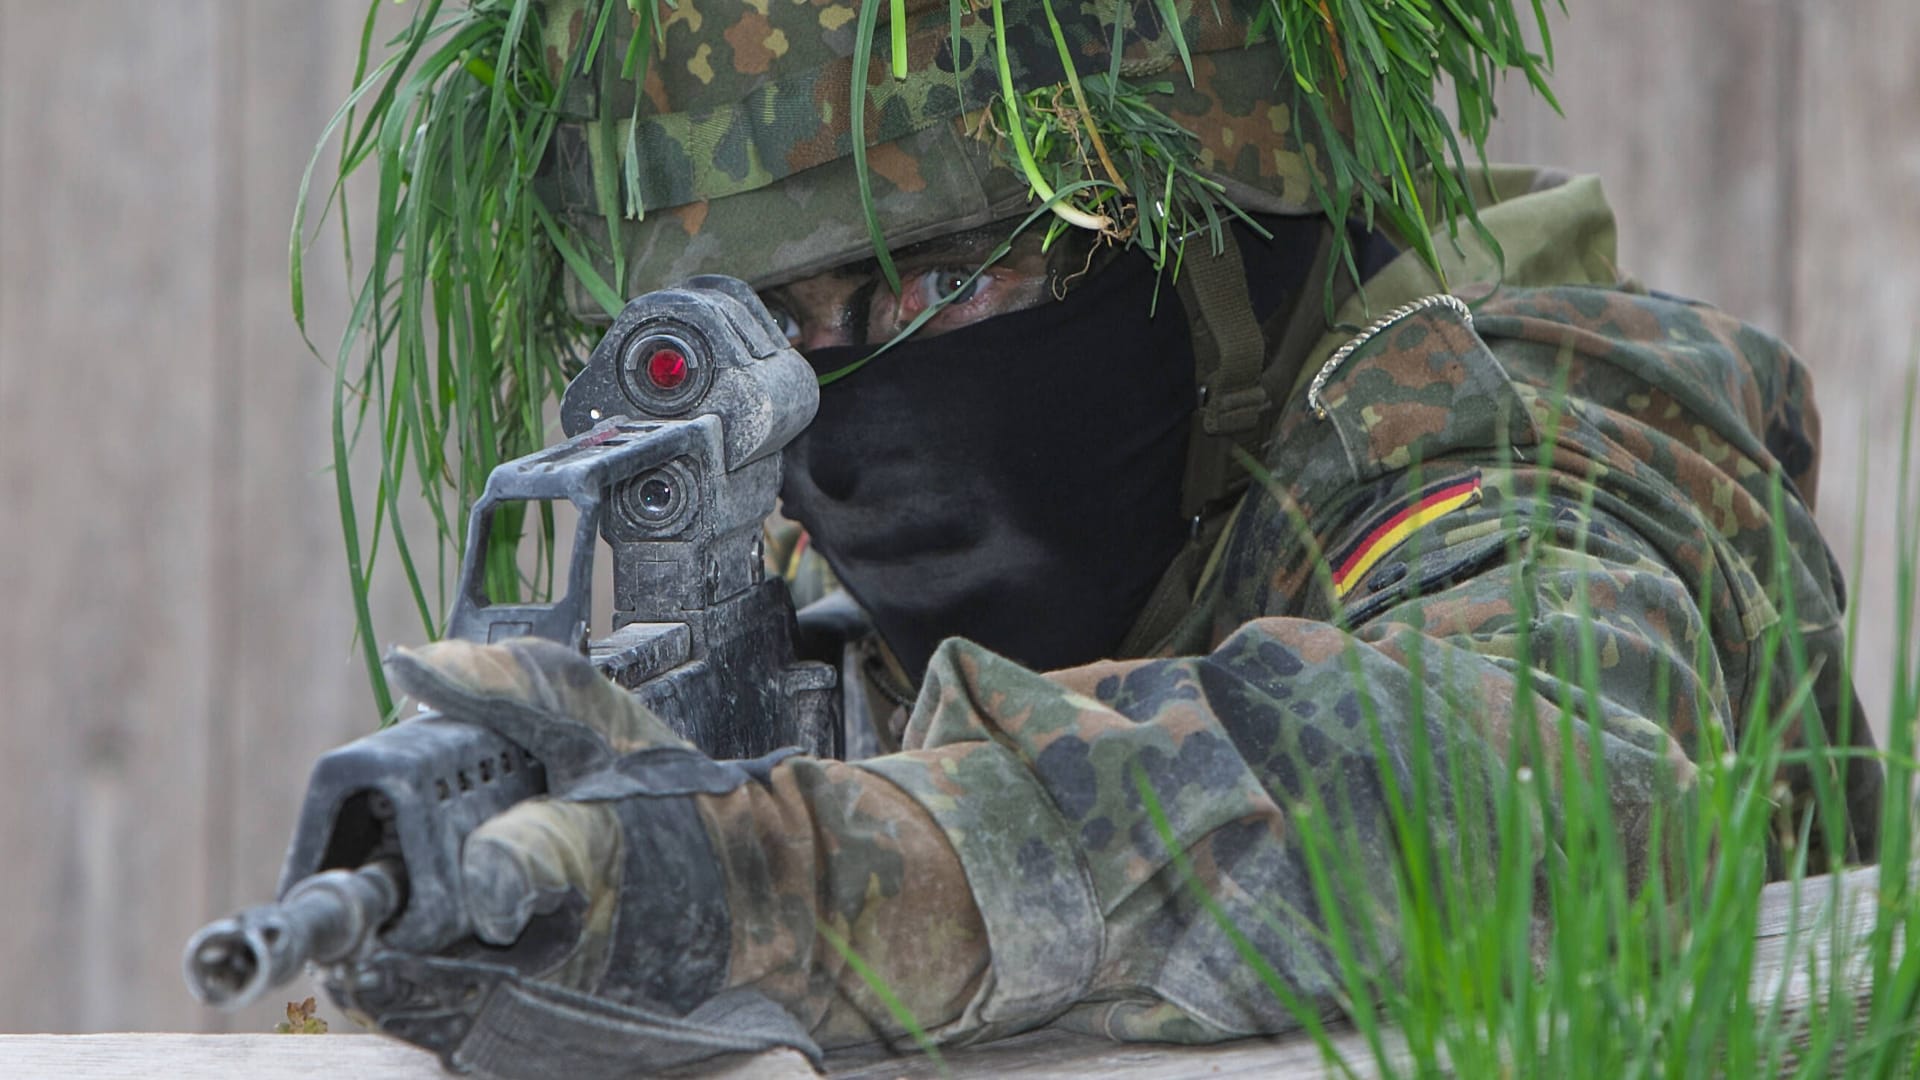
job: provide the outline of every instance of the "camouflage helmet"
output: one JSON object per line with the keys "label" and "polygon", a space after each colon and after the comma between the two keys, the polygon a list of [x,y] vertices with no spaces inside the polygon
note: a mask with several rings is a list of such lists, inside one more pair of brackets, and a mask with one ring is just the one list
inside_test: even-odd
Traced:
{"label": "camouflage helmet", "polygon": [[[873,244],[860,199],[849,118],[859,7],[857,0],[683,0],[662,15],[658,47],[646,62],[643,84],[619,74],[640,18],[616,3],[589,65],[585,45],[597,37],[594,0],[543,0],[544,55],[553,74],[575,63],[547,177],[547,198],[574,233],[592,239],[603,276],[631,296],[701,272],[725,272],[763,288],[873,255]],[[1177,0],[1183,34],[1178,42],[1160,18],[1158,2],[1056,0],[1052,7],[1081,77],[1118,69],[1160,112],[1195,135],[1195,165],[1244,210],[1289,214],[1321,211],[1313,188],[1318,149],[1293,112],[1294,81],[1279,47],[1249,47],[1251,5],[1237,0]],[[948,0],[907,0],[906,77],[896,79],[880,46],[866,69],[867,166],[878,224],[895,247],[1008,218],[1035,204],[1028,182],[978,130],[977,116],[1001,91],[992,18],[982,9],[957,18]],[[1053,86],[1066,79],[1061,54],[1039,0],[1012,0],[1006,6],[1007,62],[1018,91]],[[576,284],[569,296],[576,313],[597,317],[601,311]],[[887,42],[889,3],[881,3],[879,43]],[[1120,17],[1121,62],[1112,64],[1116,16]],[[1190,82],[1178,46],[1191,55]]]}

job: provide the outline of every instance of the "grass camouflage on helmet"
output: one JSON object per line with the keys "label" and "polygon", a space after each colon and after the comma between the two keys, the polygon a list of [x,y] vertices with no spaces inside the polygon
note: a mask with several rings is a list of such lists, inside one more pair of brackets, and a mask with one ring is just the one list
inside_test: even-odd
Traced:
{"label": "grass camouflage on helmet", "polygon": [[[1325,212],[1335,220],[1382,210],[1401,233],[1423,243],[1430,198],[1446,218],[1472,207],[1445,170],[1430,181],[1413,176],[1420,160],[1460,155],[1431,99],[1437,69],[1454,74],[1470,141],[1481,141],[1488,108],[1478,89],[1507,63],[1539,76],[1506,0],[1448,4],[1440,16],[1406,0],[1366,11],[1344,4],[1266,0],[976,4],[931,0],[862,4],[779,0],[743,5],[687,1],[631,19],[590,0],[545,0],[545,57],[556,78],[570,62],[597,71],[570,103],[575,119],[557,132],[557,195],[563,220],[590,237],[613,293],[635,292],[717,265],[763,286],[811,273],[886,248],[1013,215],[1026,203],[1081,180],[1062,216],[1098,224],[1165,259],[1168,237],[1218,227],[1222,211]],[[1149,149],[1117,164],[1106,146],[1117,138]],[[895,47],[892,71],[874,55],[883,24]],[[1358,20],[1356,33],[1340,36],[1341,11]],[[1030,156],[1028,132],[1053,139]],[[590,312],[592,296],[576,291],[578,310]],[[1292,8],[1312,9],[1317,18],[1303,24]]]}
{"label": "grass camouflage on helmet", "polygon": [[[753,5],[682,3],[667,19],[644,81],[607,80],[575,102],[587,115],[557,132],[559,213],[613,259],[605,277],[632,292],[717,266],[761,286],[788,280],[873,254],[850,112],[857,24],[852,6],[771,1],[764,14]],[[993,18],[969,15],[954,38],[948,5],[943,1],[910,5],[907,77],[893,78],[878,61],[865,66],[865,175],[879,232],[894,246],[1017,215],[1032,197],[1031,181],[987,133],[1008,128],[1003,110],[985,111],[1004,98],[998,60],[1004,55],[1016,94],[1060,86],[1066,70],[1041,3],[1022,4],[1005,12],[1003,52]],[[1230,182],[1231,199],[1252,208],[1296,214],[1313,208],[1312,153],[1302,142],[1290,106],[1239,88],[1290,86],[1277,50],[1245,48],[1249,23],[1223,4],[1219,20],[1204,3],[1182,29],[1197,79],[1188,85],[1173,37],[1155,17],[1127,25],[1118,69],[1148,87],[1156,120],[1193,131],[1195,139],[1161,139]],[[1058,21],[1080,78],[1107,77],[1113,67],[1111,22],[1075,10]],[[576,54],[595,29],[587,19],[593,0],[548,0],[548,63]],[[616,17],[602,56],[626,53],[633,23]],[[617,229],[606,227],[609,192],[618,203]],[[1056,148],[1071,160],[1080,152],[1061,139]]]}
{"label": "grass camouflage on helmet", "polygon": [[[342,133],[336,184],[370,163],[379,175],[371,250],[363,255],[336,367],[335,469],[360,639],[369,651],[376,639],[366,598],[375,553],[390,536],[424,626],[433,634],[445,586],[409,546],[400,511],[408,472],[415,475],[444,552],[461,546],[466,511],[494,464],[546,443],[542,409],[564,383],[588,320],[604,319],[628,297],[693,273],[720,270],[767,285],[900,245],[1015,216],[1050,188],[1064,217],[1105,220],[1111,235],[1178,262],[1176,238],[1217,225],[1237,209],[1382,220],[1438,264],[1423,220],[1478,220],[1452,169],[1421,171],[1422,161],[1461,161],[1460,147],[1432,96],[1442,75],[1454,85],[1460,129],[1477,149],[1487,136],[1494,79],[1515,69],[1543,92],[1542,59],[1526,48],[1515,0],[962,0],[748,0],[721,5],[700,0],[420,0],[383,55],[375,40],[383,3],[369,2],[354,90],[322,138]],[[363,547],[347,449],[370,418],[382,436],[372,540]],[[303,329],[307,191],[303,182],[290,258],[293,309]],[[488,583],[502,599],[527,591],[519,569],[503,556]],[[551,522],[540,523],[547,557],[535,577],[551,581]],[[523,524],[508,514],[495,527],[516,536]],[[1530,4],[1545,41],[1544,6]]]}

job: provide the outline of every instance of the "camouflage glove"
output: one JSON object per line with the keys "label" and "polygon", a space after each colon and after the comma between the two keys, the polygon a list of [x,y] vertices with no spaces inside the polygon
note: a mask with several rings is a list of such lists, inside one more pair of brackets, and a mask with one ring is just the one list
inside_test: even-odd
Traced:
{"label": "camouflage glove", "polygon": [[[549,795],[521,803],[477,827],[463,845],[461,891],[474,936],[482,943],[434,958],[377,953],[356,976],[363,992],[346,995],[387,1032],[438,1051],[454,1067],[497,1075],[627,1075],[637,1068],[662,1068],[722,1052],[790,1046],[818,1055],[797,1022],[759,994],[722,995],[729,963],[730,925],[724,879],[692,795],[729,793],[750,777],[752,765],[713,762],[566,647],[532,638],[495,647],[452,641],[392,653],[386,662],[392,680],[420,703],[456,720],[487,727],[528,751],[547,768]],[[469,1001],[448,1017],[448,999]]]}

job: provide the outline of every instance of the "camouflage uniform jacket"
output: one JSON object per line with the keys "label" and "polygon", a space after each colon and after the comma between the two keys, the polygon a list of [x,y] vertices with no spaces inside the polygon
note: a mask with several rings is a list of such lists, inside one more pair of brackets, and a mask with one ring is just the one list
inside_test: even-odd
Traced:
{"label": "camouflage uniform jacket", "polygon": [[[1486,222],[1505,248],[1505,285],[1484,254],[1460,256],[1448,278],[1475,306],[1470,322],[1444,303],[1408,313],[1329,365],[1353,330],[1331,332],[1306,354],[1266,449],[1267,479],[1242,500],[1198,581],[1192,608],[1150,656],[1037,674],[963,640],[948,640],[933,658],[898,753],[852,765],[799,759],[776,769],[773,783],[708,803],[706,821],[726,864],[734,916],[732,975],[789,1003],[829,1046],[892,1031],[885,1008],[824,937],[829,930],[874,968],[939,1039],[991,1038],[1049,1022],[1117,1037],[1201,1041],[1291,1028],[1295,1023],[1183,882],[1182,861],[1302,1001],[1326,1009],[1340,990],[1291,818],[1314,794],[1348,808],[1355,832],[1341,853],[1376,891],[1375,917],[1391,921],[1397,855],[1380,776],[1387,770],[1408,790],[1415,752],[1431,754],[1443,789],[1427,822],[1444,848],[1469,816],[1488,814],[1487,792],[1516,754],[1538,766],[1558,760],[1563,705],[1599,725],[1576,752],[1604,754],[1613,814],[1638,879],[1655,863],[1648,828],[1656,812],[1685,809],[1697,762],[1712,745],[1734,745],[1758,695],[1790,697],[1790,664],[1761,664],[1758,641],[1784,617],[1799,622],[1828,742],[1870,744],[1864,720],[1837,731],[1851,694],[1840,660],[1841,581],[1812,519],[1818,432],[1806,371],[1779,341],[1712,308],[1648,293],[1615,271],[1612,218],[1595,181],[1499,170],[1482,179]],[[1440,289],[1430,271],[1405,254],[1366,286],[1373,316]],[[1844,780],[1854,810],[1849,857],[1869,853],[1878,768],[1863,762]],[[1169,851],[1144,805],[1135,776],[1149,783],[1184,854]],[[1371,317],[1355,297],[1339,321],[1359,325]],[[1574,674],[1585,647],[1598,675]],[[1804,800],[1808,776],[1784,777]]]}

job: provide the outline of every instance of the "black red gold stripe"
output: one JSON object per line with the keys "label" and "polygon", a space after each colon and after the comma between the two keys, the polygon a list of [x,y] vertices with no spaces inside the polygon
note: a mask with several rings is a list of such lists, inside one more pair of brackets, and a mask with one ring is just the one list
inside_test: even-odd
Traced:
{"label": "black red gold stripe", "polygon": [[1346,548],[1333,564],[1333,582],[1336,596],[1343,598],[1386,555],[1420,529],[1449,513],[1480,501],[1482,484],[1479,472],[1465,478],[1446,481],[1424,491],[1369,530],[1356,542]]}

